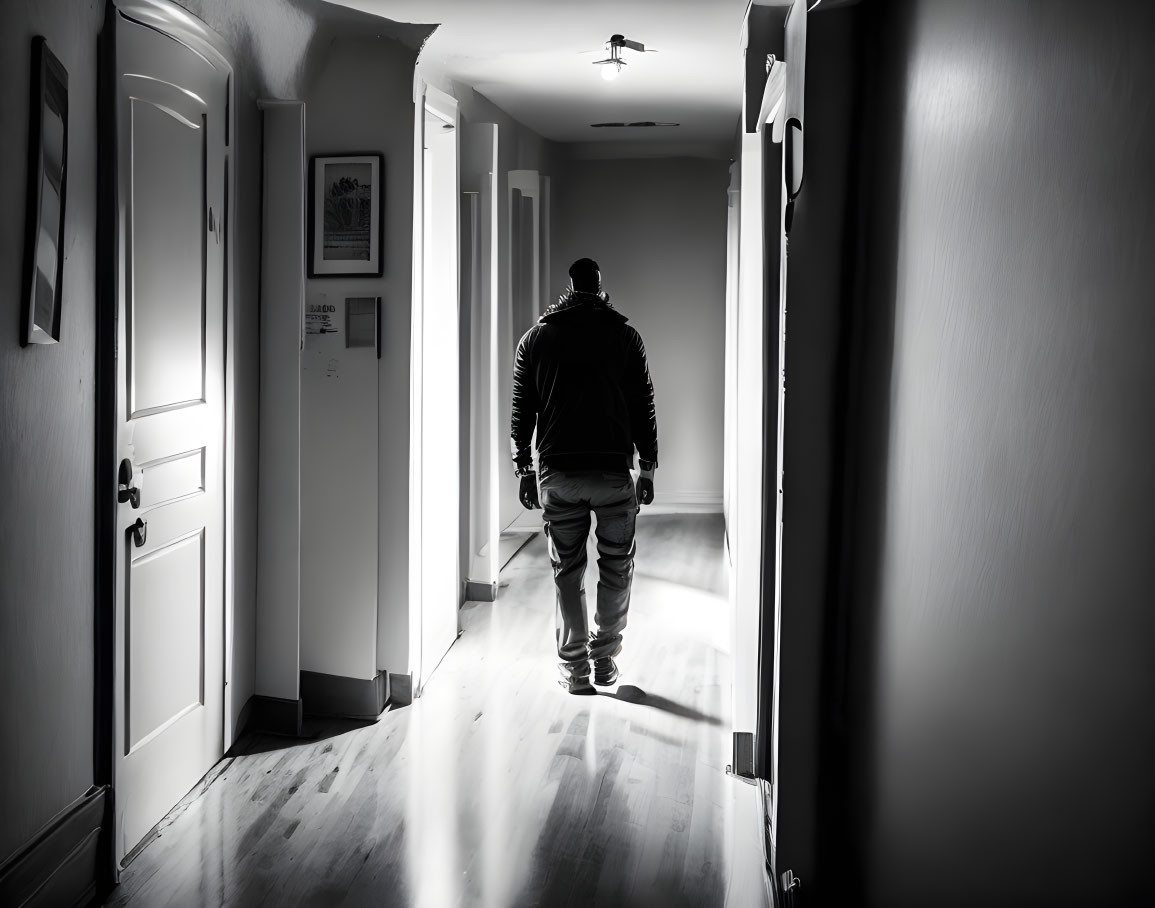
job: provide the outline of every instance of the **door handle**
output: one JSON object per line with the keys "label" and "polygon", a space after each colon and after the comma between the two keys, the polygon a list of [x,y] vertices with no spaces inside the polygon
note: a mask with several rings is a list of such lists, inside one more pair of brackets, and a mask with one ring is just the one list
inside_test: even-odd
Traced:
{"label": "door handle", "polygon": [[143,519],[138,517],[134,524],[129,527],[134,543],[136,547],[143,547],[147,540],[147,524]]}
{"label": "door handle", "polygon": [[144,479],[142,474],[138,477],[130,459],[125,457],[120,464],[118,474],[118,503],[129,502],[133,509],[138,509],[140,505],[141,493],[141,483],[135,480]]}

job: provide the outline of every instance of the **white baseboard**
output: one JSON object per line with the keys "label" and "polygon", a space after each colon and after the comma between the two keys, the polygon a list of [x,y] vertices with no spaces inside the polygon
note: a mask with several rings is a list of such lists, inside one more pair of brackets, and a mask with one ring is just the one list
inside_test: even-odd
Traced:
{"label": "white baseboard", "polygon": [[[675,514],[703,514],[722,513],[723,509],[722,493],[710,492],[678,491],[663,491],[659,486],[654,504],[641,507],[639,516],[655,516]],[[542,512],[538,510],[525,510],[507,527],[505,532],[536,532],[542,529]]]}
{"label": "white baseboard", "polygon": [[641,508],[640,516],[652,515],[723,513],[723,501],[721,492],[679,491],[663,491],[659,484],[656,489],[656,497],[653,504]]}

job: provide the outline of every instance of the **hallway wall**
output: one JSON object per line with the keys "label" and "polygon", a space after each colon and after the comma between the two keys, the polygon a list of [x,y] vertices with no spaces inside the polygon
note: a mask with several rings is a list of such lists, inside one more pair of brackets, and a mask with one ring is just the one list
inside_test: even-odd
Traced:
{"label": "hallway wall", "polygon": [[[382,277],[308,279],[306,292],[382,297],[378,403],[379,432],[378,521],[378,591],[376,608],[335,599],[307,613],[302,602],[302,637],[307,636],[310,623],[327,625],[331,644],[325,663],[320,652],[310,661],[302,649],[302,669],[367,679],[380,669],[403,674],[410,670],[408,573],[409,535],[409,420],[412,269],[413,165],[414,106],[412,92],[416,51],[388,38],[345,37],[334,40],[316,66],[316,76],[305,93],[308,156],[346,152],[382,152],[384,156],[384,273]],[[321,666],[335,666],[334,659],[347,667],[339,671]],[[302,422],[302,433],[310,432],[309,424]]]}
{"label": "hallway wall", "polygon": [[[5,303],[0,329],[0,639],[0,735],[0,863],[92,784],[94,614],[93,609],[94,392],[96,168],[96,38],[103,16],[103,2],[68,3],[22,0],[6,6],[0,37],[0,104],[5,140],[0,143],[0,194],[6,201],[0,220],[0,295]],[[41,34],[69,73],[69,135],[61,339],[58,345],[19,347],[23,295],[25,202],[32,37]]]}
{"label": "hallway wall", "polygon": [[568,159],[556,182],[550,304],[567,284],[569,264],[586,255],[598,261],[613,305],[626,314],[645,342],[658,414],[660,467],[655,479],[656,503],[691,503],[721,507],[722,475],[728,162],[699,158],[638,158],[630,159]]}
{"label": "hallway wall", "polygon": [[[0,219],[0,272],[7,313],[0,321],[0,564],[0,682],[9,693],[0,707],[0,731],[8,742],[0,751],[0,863],[31,839],[52,817],[78,799],[93,782],[94,498],[96,247],[97,44],[106,6],[101,0],[19,0],[5,5],[0,40],[0,108],[8,141],[0,144],[2,196],[11,202]],[[235,630],[230,717],[234,726],[252,691],[255,593],[257,352],[257,291],[259,272],[260,124],[255,97],[292,92],[305,71],[317,22],[307,5],[283,0],[258,0],[239,9],[227,0],[188,0],[183,5],[221,33],[236,54],[238,159],[235,240],[235,318],[237,414]],[[62,336],[60,345],[20,349],[18,336],[22,293],[31,39],[42,34],[69,73],[69,133]]]}
{"label": "hallway wall", "polygon": [[846,456],[854,483],[848,554],[857,566],[840,613],[849,637],[848,681],[833,691],[829,712],[849,715],[841,773],[846,785],[831,798],[824,878],[845,880],[850,890],[829,904],[936,905],[1151,904],[1155,891],[1149,864],[1155,841],[1155,658],[1155,558],[1155,306],[1155,218],[1155,103],[1148,87],[1148,57],[1155,12],[1148,4],[907,2],[870,5],[868,100],[862,176],[861,296],[855,302],[848,415],[856,434]]}
{"label": "hallway wall", "polygon": [[[503,530],[524,513],[518,499],[519,481],[515,478],[509,453],[513,360],[516,344],[522,332],[510,329],[512,294],[510,276],[510,243],[509,172],[513,170],[535,170],[543,178],[556,176],[559,157],[558,146],[542,137],[500,108],[482,94],[465,85],[453,83],[449,90],[458,100],[462,123],[495,123],[498,128],[498,303],[499,307],[498,482],[498,522]],[[556,179],[551,192],[557,192]]]}
{"label": "hallway wall", "polygon": [[226,703],[230,725],[236,730],[244,719],[243,711],[255,690],[258,429],[259,423],[259,310],[261,227],[261,160],[262,122],[256,99],[299,97],[326,30],[317,3],[294,0],[247,0],[242,6],[227,0],[179,0],[180,4],[219,33],[233,51],[237,82],[235,90],[236,160],[236,186],[234,242],[234,324],[236,408],[235,421],[236,472],[233,659]]}

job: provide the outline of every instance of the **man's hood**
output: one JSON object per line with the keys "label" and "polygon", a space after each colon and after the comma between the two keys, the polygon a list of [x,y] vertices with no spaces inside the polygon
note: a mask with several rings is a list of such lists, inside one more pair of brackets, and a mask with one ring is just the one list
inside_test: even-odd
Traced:
{"label": "man's hood", "polygon": [[609,302],[609,295],[604,291],[596,292],[566,290],[559,298],[558,302],[550,306],[539,319],[540,324],[554,323],[575,315],[597,311],[611,316],[623,322],[628,321],[627,317],[615,309]]}

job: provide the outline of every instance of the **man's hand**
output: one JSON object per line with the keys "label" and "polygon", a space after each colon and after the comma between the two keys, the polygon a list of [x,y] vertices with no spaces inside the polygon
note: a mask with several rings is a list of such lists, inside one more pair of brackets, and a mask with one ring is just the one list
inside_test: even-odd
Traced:
{"label": "man's hand", "polygon": [[532,510],[536,508],[540,508],[536,473],[531,472],[521,476],[520,483],[519,497],[522,504],[526,509]]}
{"label": "man's hand", "polygon": [[637,481],[636,490],[636,494],[639,504],[644,505],[649,505],[654,501],[653,470],[642,470]]}

